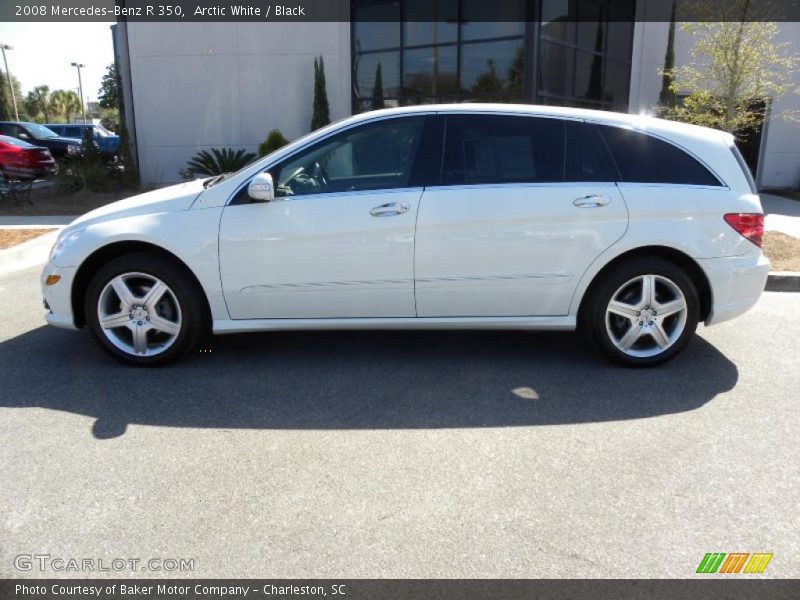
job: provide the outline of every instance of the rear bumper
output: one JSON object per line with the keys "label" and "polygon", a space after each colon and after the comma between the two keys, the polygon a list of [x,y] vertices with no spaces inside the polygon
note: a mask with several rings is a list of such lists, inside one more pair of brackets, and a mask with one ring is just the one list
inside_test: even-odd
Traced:
{"label": "rear bumper", "polygon": [[711,287],[712,303],[710,313],[705,323],[709,325],[717,324],[739,316],[754,306],[760,297],[765,287],[770,269],[770,264],[767,258],[760,253],[756,255],[741,257],[731,257],[697,260],[707,276]]}
{"label": "rear bumper", "polygon": [[[44,268],[40,278],[43,297],[47,312],[44,317],[48,323],[57,327],[69,329],[76,329],[72,307],[71,292],[75,275],[77,271],[76,267],[61,268],[48,263]],[[50,275],[57,275],[62,278],[54,285],[45,285],[45,280]]]}

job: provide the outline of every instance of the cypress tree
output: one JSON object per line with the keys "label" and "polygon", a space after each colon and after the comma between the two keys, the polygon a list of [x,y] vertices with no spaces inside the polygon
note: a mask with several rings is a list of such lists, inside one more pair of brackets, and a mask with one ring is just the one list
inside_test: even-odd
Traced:
{"label": "cypress tree", "polygon": [[382,80],[382,71],[381,64],[379,61],[376,68],[375,80],[372,97],[372,109],[375,110],[385,108],[385,104]]}
{"label": "cypress tree", "polygon": [[319,59],[315,58],[314,63],[314,72],[315,76],[313,106],[311,126],[312,131],[320,128],[330,123],[329,110],[329,105],[327,97],[323,57],[321,55]]}
{"label": "cypress tree", "polygon": [[668,40],[662,77],[662,88],[659,97],[659,104],[663,107],[674,107],[676,103],[676,96],[672,86],[674,78],[673,72],[675,64],[674,46],[675,42],[676,8],[675,2],[673,1],[671,12],[671,18],[668,36]]}

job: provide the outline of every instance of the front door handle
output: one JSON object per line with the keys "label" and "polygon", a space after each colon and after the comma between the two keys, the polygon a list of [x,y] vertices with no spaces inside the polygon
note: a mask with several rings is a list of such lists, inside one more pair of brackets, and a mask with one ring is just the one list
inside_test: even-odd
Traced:
{"label": "front door handle", "polygon": [[576,207],[587,208],[591,208],[605,206],[609,204],[611,200],[609,197],[595,194],[590,194],[575,199],[573,203]]}
{"label": "front door handle", "polygon": [[375,217],[385,217],[396,216],[407,212],[410,208],[409,204],[402,202],[397,203],[389,203],[378,206],[370,210],[370,214]]}

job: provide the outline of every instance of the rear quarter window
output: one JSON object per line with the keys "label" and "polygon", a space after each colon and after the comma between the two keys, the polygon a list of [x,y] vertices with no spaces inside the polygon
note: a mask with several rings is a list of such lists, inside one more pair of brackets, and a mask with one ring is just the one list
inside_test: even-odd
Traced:
{"label": "rear quarter window", "polygon": [[564,175],[564,123],[556,119],[494,115],[469,115],[451,115],[447,117],[442,177],[442,185],[498,184],[534,182],[562,182]]}
{"label": "rear quarter window", "polygon": [[688,153],[669,143],[652,136],[633,130],[612,126],[596,125],[597,129],[604,139],[620,173],[621,181],[626,182],[713,186],[722,186],[721,182],[702,164]]}

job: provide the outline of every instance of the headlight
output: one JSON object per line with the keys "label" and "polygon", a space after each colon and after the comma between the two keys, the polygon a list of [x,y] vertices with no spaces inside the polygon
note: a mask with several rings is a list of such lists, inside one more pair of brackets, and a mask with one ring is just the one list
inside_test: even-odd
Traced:
{"label": "headlight", "polygon": [[74,243],[85,230],[83,229],[78,229],[65,234],[63,233],[59,235],[51,250],[49,258],[51,262],[58,258],[68,247]]}
{"label": "headlight", "polygon": [[71,155],[75,155],[80,153],[81,148],[77,145],[75,145],[71,144],[67,146],[67,154]]}

